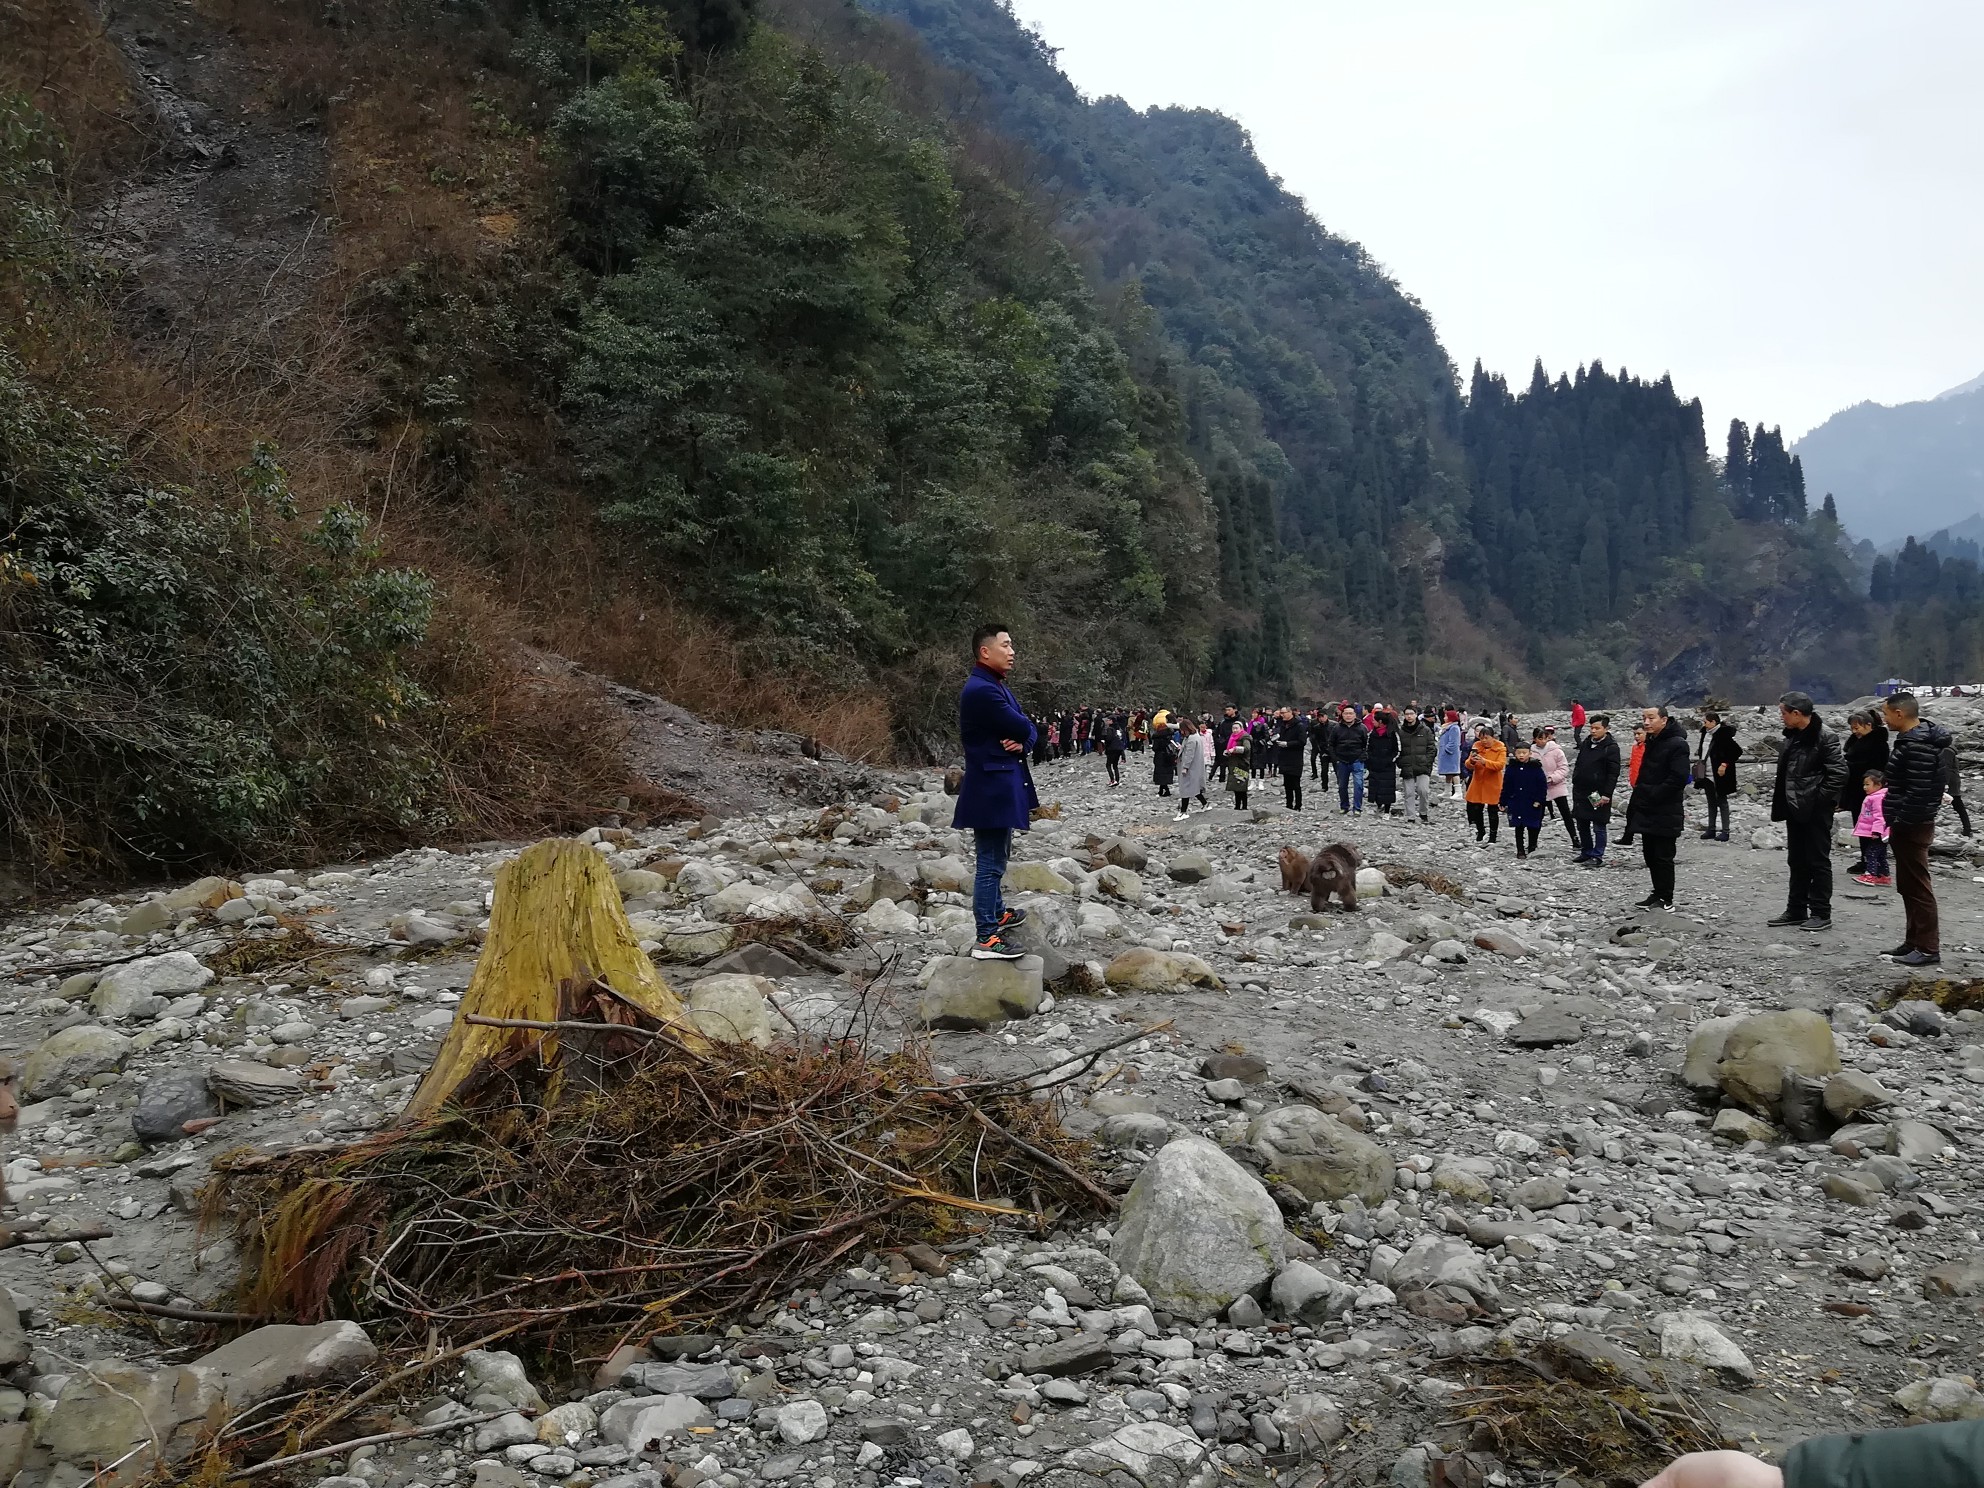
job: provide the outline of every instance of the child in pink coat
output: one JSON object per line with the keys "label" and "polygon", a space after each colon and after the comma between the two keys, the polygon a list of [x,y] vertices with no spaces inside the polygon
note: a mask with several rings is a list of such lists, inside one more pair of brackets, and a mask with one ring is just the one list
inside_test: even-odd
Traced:
{"label": "child in pink coat", "polygon": [[1857,882],[1874,886],[1886,886],[1893,882],[1888,863],[1888,849],[1884,805],[1886,791],[1884,774],[1878,771],[1869,771],[1864,778],[1865,795],[1856,824],[1855,830],[1866,864],[1866,871],[1854,876]]}

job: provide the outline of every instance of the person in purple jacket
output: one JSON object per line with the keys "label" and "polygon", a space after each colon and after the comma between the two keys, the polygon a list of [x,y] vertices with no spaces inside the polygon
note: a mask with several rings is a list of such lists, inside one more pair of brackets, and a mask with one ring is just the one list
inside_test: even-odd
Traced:
{"label": "person in purple jacket", "polygon": [[1005,933],[1025,919],[1024,910],[1004,908],[1002,887],[1015,831],[1028,831],[1038,797],[1026,759],[1035,738],[1035,728],[1005,682],[1015,662],[1015,649],[1006,625],[980,624],[972,638],[974,664],[959,697],[959,731],[965,754],[964,776],[958,792],[953,828],[975,833],[976,861],[973,900],[975,927],[974,959],[1016,960],[1026,954],[1007,939]]}

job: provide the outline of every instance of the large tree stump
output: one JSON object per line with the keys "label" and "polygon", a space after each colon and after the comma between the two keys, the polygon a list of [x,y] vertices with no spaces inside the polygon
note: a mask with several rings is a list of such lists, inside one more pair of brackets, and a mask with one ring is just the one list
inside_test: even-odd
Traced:
{"label": "large tree stump", "polygon": [[620,1000],[667,1024],[680,1041],[700,1049],[706,1042],[636,940],[611,874],[596,849],[571,839],[552,839],[534,844],[498,872],[488,936],[471,981],[439,1053],[402,1113],[409,1120],[432,1116],[479,1071],[529,1058],[551,1069],[544,1098],[555,1103],[560,1082],[557,1030],[495,1027],[466,1021],[469,1015],[550,1023],[563,1017],[569,988],[604,982]]}

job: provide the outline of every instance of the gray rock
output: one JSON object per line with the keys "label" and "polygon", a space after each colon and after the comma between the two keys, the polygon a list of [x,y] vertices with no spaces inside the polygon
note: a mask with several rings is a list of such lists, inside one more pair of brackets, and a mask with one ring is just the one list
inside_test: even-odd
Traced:
{"label": "gray rock", "polygon": [[1938,1129],[1925,1123],[1912,1120],[1900,1120],[1888,1125],[1888,1151],[1907,1164],[1917,1165],[1935,1160],[1951,1143],[1949,1137]]}
{"label": "gray rock", "polygon": [[1140,845],[1125,838],[1118,837],[1110,839],[1102,845],[1101,852],[1108,863],[1140,874],[1148,865],[1148,856]]}
{"label": "gray rock", "polygon": [[778,1407],[774,1414],[775,1425],[781,1439],[790,1445],[806,1445],[823,1438],[830,1428],[830,1419],[826,1407],[816,1400],[800,1399]]}
{"label": "gray rock", "polygon": [[1394,1265],[1387,1284],[1399,1293],[1414,1290],[1442,1293],[1456,1301],[1470,1301],[1491,1307],[1499,1304],[1499,1293],[1492,1279],[1488,1257],[1468,1243],[1431,1234],[1421,1235]]}
{"label": "gray rock", "polygon": [[1743,1019],[1738,1016],[1710,1018],[1697,1024],[1691,1032],[1686,1048],[1681,1078],[1684,1084],[1699,1092],[1710,1093],[1720,1090],[1718,1069],[1729,1034]]}
{"label": "gray rock", "polygon": [[123,1461],[115,1481],[132,1482],[162,1459],[170,1463],[186,1455],[210,1426],[219,1424],[230,1413],[218,1383],[183,1365],[153,1372],[119,1360],[102,1360],[69,1374],[54,1405],[39,1430],[39,1443],[56,1461],[83,1468],[83,1475],[70,1481],[84,1482],[101,1465]]}
{"label": "gray rock", "polygon": [[192,1368],[213,1382],[232,1406],[239,1409],[293,1389],[349,1377],[377,1362],[378,1351],[362,1327],[350,1320],[334,1320],[312,1325],[274,1324],[253,1329],[197,1360]]}
{"label": "gray rock", "polygon": [[114,1020],[128,1018],[156,997],[168,1000],[203,988],[214,980],[214,973],[187,951],[177,951],[158,956],[142,958],[109,968],[102,974],[90,996],[90,1004],[99,1016]]}
{"label": "gray rock", "polygon": [[1286,1321],[1316,1326],[1343,1316],[1355,1305],[1357,1289],[1300,1260],[1291,1260],[1275,1277],[1270,1290],[1270,1301],[1275,1313]]}
{"label": "gray rock", "polygon": [[[729,973],[774,979],[806,975],[808,969],[775,947],[761,942],[748,942],[707,962],[704,969],[713,973]],[[901,892],[891,898],[906,898],[910,895],[907,886],[897,885]]]}
{"label": "gray rock", "polygon": [[30,1345],[15,1299],[7,1289],[0,1287],[0,1373],[26,1362],[30,1356]]}
{"label": "gray rock", "polygon": [[529,1380],[522,1360],[512,1353],[496,1350],[474,1350],[464,1356],[464,1393],[470,1396],[489,1395],[533,1413],[545,1410],[546,1402]]}
{"label": "gray rock", "polygon": [[1954,1375],[1909,1381],[1890,1397],[1896,1406],[1911,1416],[1932,1422],[1984,1419],[1984,1397],[1969,1378]]}
{"label": "gray rock", "polygon": [[1510,1043],[1520,1047],[1547,1047],[1578,1042],[1585,1036],[1584,1025],[1575,1017],[1558,1009],[1542,1009],[1524,1018],[1511,1029],[1507,1037]]}
{"label": "gray rock", "polygon": [[1287,1397],[1272,1414],[1271,1420],[1285,1448],[1304,1454],[1318,1453],[1340,1439],[1346,1431],[1334,1401],[1320,1394],[1298,1394]]}
{"label": "gray rock", "polygon": [[1688,1362],[1746,1384],[1754,1380],[1756,1371],[1744,1351],[1726,1336],[1713,1319],[1695,1311],[1662,1315],[1657,1321],[1662,1357]]}
{"label": "gray rock", "polygon": [[1527,1181],[1513,1189],[1509,1195],[1511,1202],[1533,1211],[1554,1208],[1570,1202],[1569,1191],[1561,1180],[1550,1177],[1539,1177]]}
{"label": "gray rock", "polygon": [[719,1363],[701,1364],[637,1363],[630,1366],[621,1378],[623,1383],[648,1390],[658,1395],[680,1395],[701,1401],[712,1402],[728,1399],[736,1393],[734,1380],[727,1365]]}
{"label": "gray rock", "polygon": [[688,1397],[678,1396],[638,1397],[621,1401],[608,1407],[600,1416],[599,1433],[602,1438],[635,1453],[666,1445],[671,1437],[687,1437],[693,1427],[713,1425],[712,1415],[703,1404]]}
{"label": "gray rock", "polygon": [[1194,1321],[1215,1318],[1239,1296],[1263,1286],[1286,1262],[1286,1238],[1280,1212],[1260,1182],[1208,1140],[1185,1136],[1169,1143],[1151,1158],[1126,1197],[1114,1231],[1111,1258],[1148,1291],[1153,1305]]}
{"label": "gray rock", "polygon": [[1174,881],[1185,884],[1197,884],[1213,877],[1216,870],[1208,857],[1201,852],[1189,850],[1180,853],[1171,859],[1167,869],[1168,875]]}
{"label": "gray rock", "polygon": [[1717,1069],[1718,1081],[1727,1096],[1761,1114],[1772,1117],[1779,1113],[1782,1077],[1785,1069],[1815,1079],[1839,1073],[1840,1065],[1832,1029],[1824,1017],[1807,1009],[1792,1009],[1744,1017],[1728,1032]]}
{"label": "gray rock", "polygon": [[1267,1062],[1257,1056],[1220,1053],[1207,1056],[1201,1063],[1200,1073],[1209,1080],[1235,1079],[1246,1085],[1258,1085],[1265,1082],[1268,1071]]}
{"label": "gray rock", "polygon": [[1013,1018],[1029,1017],[1038,1011],[1044,994],[1044,965],[1040,956],[1028,955],[1016,961],[983,961],[957,956],[939,958],[916,1000],[917,1019],[926,1027],[949,1030],[983,1030]]}
{"label": "gray rock", "polygon": [[1740,1143],[1751,1141],[1772,1142],[1778,1135],[1774,1127],[1745,1111],[1731,1105],[1718,1111],[1710,1128],[1712,1136],[1723,1140]]}
{"label": "gray rock", "polygon": [[1826,1110],[1836,1122],[1845,1123],[1853,1120],[1864,1112],[1892,1105],[1893,1094],[1875,1077],[1849,1069],[1831,1077],[1825,1084],[1823,1100]]}
{"label": "gray rock", "polygon": [[1924,1273],[1922,1281],[1922,1293],[1928,1297],[1968,1297],[1984,1295],[1984,1252],[1963,1259],[1947,1262],[1932,1268]]}
{"label": "gray rock", "polygon": [[512,1411],[477,1425],[472,1432],[472,1450],[478,1453],[496,1452],[508,1447],[536,1442],[536,1429],[531,1420],[519,1412]]}
{"label": "gray rock", "polygon": [[1149,947],[1135,947],[1120,954],[1111,961],[1105,972],[1105,980],[1110,987],[1125,990],[1172,993],[1199,988],[1223,991],[1223,983],[1207,963],[1197,956],[1182,952],[1157,950]]}
{"label": "gray rock", "polygon": [[690,988],[685,1000],[690,1019],[704,1035],[718,1042],[745,1043],[768,1049],[774,1040],[769,1000],[776,987],[765,978],[751,974],[723,973],[701,979]]}
{"label": "gray rock", "polygon": [[22,1096],[32,1102],[67,1093],[70,1089],[87,1084],[92,1076],[122,1070],[131,1051],[132,1041],[118,1032],[92,1024],[78,1024],[55,1032],[29,1055],[21,1079]]}
{"label": "gray rock", "polygon": [[160,1143],[182,1139],[184,1123],[221,1115],[220,1102],[209,1089],[205,1071],[184,1068],[169,1068],[153,1074],[145,1085],[131,1119],[133,1133],[144,1143]]}
{"label": "gray rock", "polygon": [[1247,1129],[1247,1144],[1270,1170],[1281,1175],[1312,1203],[1356,1196],[1374,1208],[1392,1194],[1396,1164],[1386,1150],[1333,1117],[1307,1104],[1279,1107],[1256,1118]]}
{"label": "gray rock", "polygon": [[292,1068],[277,1068],[249,1061],[223,1060],[211,1066],[206,1074],[210,1090],[227,1105],[257,1107],[276,1104],[307,1089],[307,1081],[299,1070]]}
{"label": "gray rock", "polygon": [[1114,1362],[1107,1335],[1083,1332],[1074,1337],[1031,1349],[1021,1355],[1021,1371],[1027,1374],[1048,1374],[1058,1378],[1079,1375],[1111,1367]]}

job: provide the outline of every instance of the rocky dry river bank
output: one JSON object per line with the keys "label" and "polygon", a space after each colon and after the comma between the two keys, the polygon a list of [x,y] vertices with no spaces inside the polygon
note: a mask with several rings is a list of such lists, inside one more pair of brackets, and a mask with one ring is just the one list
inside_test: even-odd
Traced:
{"label": "rocky dry river bank", "polygon": [[[1843,882],[1829,936],[1768,930],[1784,873],[1761,803],[1739,800],[1732,843],[1683,842],[1677,912],[1633,911],[1646,886],[1633,852],[1598,872],[1571,867],[1561,832],[1520,865],[1509,842],[1478,850],[1451,801],[1429,826],[1337,812],[1317,787],[1298,816],[1262,781],[1251,815],[1223,809],[1176,824],[1136,755],[1119,791],[1087,760],[1044,768],[1041,795],[1062,810],[1021,841],[1011,882],[1037,956],[1014,967],[966,962],[968,857],[937,779],[903,775],[825,815],[814,806],[599,837],[639,935],[707,1028],[760,1041],[849,1029],[883,1041],[929,1023],[939,1060],[961,1073],[1067,1075],[1080,1052],[1161,1022],[1055,1088],[1069,1126],[1094,1137],[1123,1209],[1043,1236],[1003,1229],[947,1249],[867,1256],[739,1328],[589,1365],[479,1352],[421,1379],[391,1424],[447,1430],[319,1458],[292,1471],[346,1488],[411,1484],[858,1485],[1092,1482],[1118,1468],[1147,1481],[1313,1481],[1329,1470],[1391,1484],[1553,1482],[1566,1466],[1495,1453],[1455,1421],[1490,1361],[1517,1353],[1548,1373],[1684,1391],[1727,1437],[1766,1452],[1808,1433],[1979,1412],[1984,1015],[1965,1004],[1984,921],[1969,843],[1950,836],[1937,858],[1949,980],[1918,984],[1877,958],[1901,923],[1893,894]],[[16,915],[0,935],[0,1045],[24,1070],[20,1127],[7,1150],[8,1226],[46,1238],[0,1251],[0,1480],[75,1486],[120,1457],[128,1474],[213,1421],[277,1409],[297,1389],[376,1368],[374,1342],[353,1323],[257,1330],[211,1352],[198,1325],[117,1308],[231,1309],[238,1257],[224,1225],[199,1225],[200,1192],[219,1153],[341,1143],[394,1120],[467,986],[495,871],[517,848],[492,844],[313,871],[282,870]],[[1277,850],[1343,840],[1374,864],[1359,912],[1314,914],[1278,887]],[[851,950],[796,959],[739,935],[740,925],[835,915],[859,934]]]}

